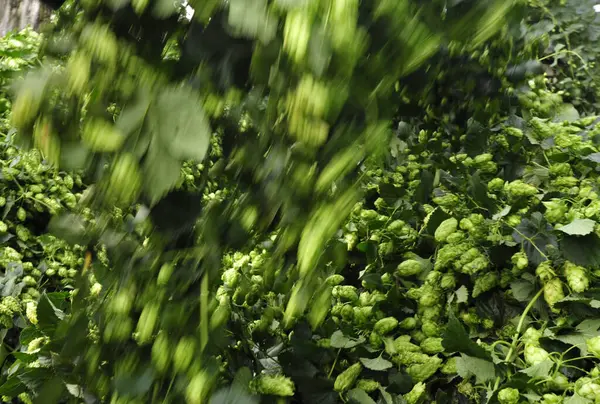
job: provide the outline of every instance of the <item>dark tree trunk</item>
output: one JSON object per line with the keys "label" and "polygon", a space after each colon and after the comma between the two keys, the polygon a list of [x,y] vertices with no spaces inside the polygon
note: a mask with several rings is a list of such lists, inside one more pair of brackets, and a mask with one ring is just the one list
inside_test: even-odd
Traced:
{"label": "dark tree trunk", "polygon": [[0,35],[3,36],[9,32],[15,30],[20,30],[29,26],[37,29],[42,21],[50,16],[50,11],[48,7],[39,0],[0,0]]}

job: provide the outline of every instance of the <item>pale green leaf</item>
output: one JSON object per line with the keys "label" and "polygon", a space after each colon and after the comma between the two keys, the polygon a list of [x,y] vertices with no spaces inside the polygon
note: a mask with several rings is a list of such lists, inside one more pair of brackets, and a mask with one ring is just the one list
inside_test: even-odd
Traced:
{"label": "pale green leaf", "polygon": [[493,221],[494,220],[497,220],[509,214],[513,206],[507,205],[500,211],[492,216]]}
{"label": "pale green leaf", "polygon": [[566,397],[563,401],[564,404],[589,404],[593,403],[593,401],[589,399],[582,397],[576,393],[574,395]]}
{"label": "pale green leaf", "polygon": [[592,233],[596,224],[595,220],[587,219],[577,219],[566,225],[559,228],[560,231],[569,235],[573,235],[582,236]]}
{"label": "pale green leaf", "polygon": [[372,359],[366,358],[359,358],[359,359],[363,365],[367,368],[372,370],[379,371],[385,370],[390,368],[394,365],[391,362],[381,357],[376,358]]}
{"label": "pale green leaf", "polygon": [[330,342],[331,347],[336,348],[340,348],[349,349],[361,344],[366,341],[362,336],[357,339],[351,338],[344,335],[341,330],[337,330],[331,335]]}
{"label": "pale green leaf", "polygon": [[571,122],[576,121],[580,119],[580,115],[576,108],[572,104],[566,103],[559,107],[555,116],[553,119],[554,122],[562,122],[566,121]]}
{"label": "pale green leaf", "polygon": [[462,285],[460,288],[455,291],[455,292],[457,299],[457,303],[464,303],[468,301],[469,296],[469,292],[466,286]]}
{"label": "pale green leaf", "polygon": [[586,339],[584,335],[577,333],[572,333],[574,334],[560,335],[553,338],[564,343],[577,347],[583,356],[587,355],[587,350]]}
{"label": "pale green leaf", "polygon": [[551,360],[545,360],[541,362],[520,371],[526,374],[532,378],[547,378],[550,374],[551,369],[553,368],[554,364]]}

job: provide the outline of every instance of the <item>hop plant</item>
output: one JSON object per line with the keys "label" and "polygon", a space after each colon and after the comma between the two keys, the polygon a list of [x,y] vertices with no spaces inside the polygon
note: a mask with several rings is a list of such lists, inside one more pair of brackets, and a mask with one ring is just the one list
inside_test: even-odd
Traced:
{"label": "hop plant", "polygon": [[600,336],[597,336],[586,340],[586,345],[589,352],[593,355],[600,359]]}
{"label": "hop plant", "polygon": [[29,321],[33,324],[35,325],[38,323],[37,310],[37,305],[35,302],[29,301],[31,302],[27,302],[26,309],[26,316]]}
{"label": "hop plant", "polygon": [[255,387],[257,391],[262,394],[278,396],[284,397],[287,396],[294,396],[295,387],[293,382],[290,378],[280,374],[278,375],[262,375],[259,379],[255,381]]}
{"label": "hop plant", "polygon": [[564,273],[568,283],[569,287],[573,292],[577,293],[581,293],[587,290],[589,286],[590,281],[585,268],[574,264],[568,261],[564,265]]}
{"label": "hop plant", "polygon": [[498,392],[498,401],[502,404],[516,404],[519,402],[520,394],[519,390],[518,390],[514,388],[504,388]]}

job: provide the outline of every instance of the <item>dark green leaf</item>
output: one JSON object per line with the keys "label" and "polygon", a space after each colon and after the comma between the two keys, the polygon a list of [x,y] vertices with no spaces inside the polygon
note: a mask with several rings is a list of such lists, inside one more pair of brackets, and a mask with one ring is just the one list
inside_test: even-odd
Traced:
{"label": "dark green leaf", "polygon": [[14,397],[26,391],[27,389],[23,382],[22,382],[16,377],[10,377],[0,388],[0,395]]}
{"label": "dark green leaf", "polygon": [[55,403],[59,402],[62,397],[65,390],[65,386],[62,381],[60,377],[56,376],[51,379],[45,381],[41,389],[38,394],[33,401],[34,404],[38,404]]}
{"label": "dark green leaf", "polygon": [[152,368],[148,367],[146,370],[137,374],[123,374],[115,376],[113,383],[116,390],[122,395],[143,396],[151,387],[154,380],[154,373]]}
{"label": "dark green leaf", "polygon": [[600,238],[594,234],[590,234],[585,236],[566,236],[561,239],[560,245],[560,249],[566,259],[578,265],[594,268],[600,267]]}
{"label": "dark green leaf", "polygon": [[81,142],[64,142],[61,144],[60,155],[60,167],[65,170],[71,171],[82,170],[86,169],[92,157],[89,149]]}
{"label": "dark green leaf", "polygon": [[38,327],[45,333],[50,335],[56,328],[59,322],[64,318],[65,314],[54,305],[45,293],[41,297],[37,307]]}
{"label": "dark green leaf", "polygon": [[470,178],[469,191],[474,200],[481,206],[491,211],[494,207],[494,204],[487,194],[487,186],[482,182],[480,177],[478,173],[474,173]]}
{"label": "dark green leaf", "polygon": [[165,153],[160,144],[159,145],[154,139],[151,143],[143,165],[144,185],[144,191],[152,203],[156,203],[166,194],[175,187],[180,177],[182,163],[178,160]]}
{"label": "dark green leaf", "polygon": [[530,301],[529,300],[532,296],[534,292],[534,285],[530,282],[526,280],[523,279],[512,282],[510,285],[511,290],[515,299],[520,302]]}
{"label": "dark green leaf", "polygon": [[348,399],[350,403],[359,404],[376,404],[376,403],[365,391],[361,389],[356,388],[351,390],[348,393]]}
{"label": "dark green leaf", "polygon": [[547,259],[547,246],[559,247],[556,237],[552,233],[553,227],[547,223],[539,211],[532,214],[530,219],[523,219],[514,232],[513,237],[516,242],[521,243],[529,259],[534,265],[538,265]]}
{"label": "dark green leaf", "polygon": [[452,311],[449,316],[449,320],[443,333],[443,339],[442,344],[447,352],[459,352],[488,361],[491,358],[487,351],[471,340],[467,332],[456,317]]}
{"label": "dark green leaf", "polygon": [[495,367],[491,361],[485,360],[479,358],[461,354],[461,357],[457,359],[456,365],[458,374],[465,379],[466,379],[474,375],[478,384],[493,380],[496,376]]}
{"label": "dark green leaf", "polygon": [[197,94],[188,88],[179,87],[162,90],[155,103],[151,107],[151,113],[155,114],[152,129],[155,133],[153,141],[157,140],[155,153],[166,159],[165,150],[173,159],[180,160],[193,159],[200,162],[205,156],[209,146],[209,141],[212,134],[207,118],[203,110],[201,102]]}
{"label": "dark green leaf", "polygon": [[415,199],[417,202],[426,203],[429,199],[431,193],[433,189],[434,179],[434,174],[427,170],[421,171],[420,183],[415,193]]}
{"label": "dark green leaf", "polygon": [[72,244],[86,245],[91,241],[92,237],[87,231],[83,218],[77,214],[68,213],[53,217],[48,226],[50,232],[60,238]]}
{"label": "dark green leaf", "polygon": [[126,106],[120,114],[116,121],[115,125],[124,136],[128,136],[135,131],[140,129],[142,126],[150,105],[150,100],[147,96],[140,94],[139,98],[132,104]]}

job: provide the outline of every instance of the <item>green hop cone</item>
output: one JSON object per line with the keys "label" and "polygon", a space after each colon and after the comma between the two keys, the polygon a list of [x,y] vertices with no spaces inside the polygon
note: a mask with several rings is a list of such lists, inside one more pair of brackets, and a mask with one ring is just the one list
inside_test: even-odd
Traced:
{"label": "green hop cone", "polygon": [[394,331],[397,327],[399,323],[397,319],[393,317],[388,317],[381,319],[375,323],[373,330],[376,333],[380,335],[385,335]]}
{"label": "green hop cone", "polygon": [[563,402],[563,397],[552,393],[547,393],[542,396],[542,399],[541,404],[562,404]]}
{"label": "green hop cone", "polygon": [[435,231],[434,236],[436,241],[441,243],[445,242],[448,237],[457,230],[458,224],[458,220],[454,218],[450,218],[445,220],[439,225]]}
{"label": "green hop cone", "polygon": [[442,338],[438,337],[429,337],[421,342],[420,346],[423,351],[428,354],[434,354],[443,352],[444,348],[442,344]]}
{"label": "green hop cone", "polygon": [[353,386],[356,380],[360,374],[362,370],[362,365],[359,363],[355,363],[348,368],[343,372],[338,375],[334,383],[334,390],[338,392],[343,392],[347,390]]}
{"label": "green hop cone", "polygon": [[375,392],[373,391],[377,390],[380,386],[379,382],[376,381],[371,379],[359,379],[356,384],[356,388],[362,389],[363,390],[368,393]]}
{"label": "green hop cone", "polygon": [[586,398],[590,400],[596,400],[600,395],[600,384],[595,380],[591,378],[587,377],[582,377],[576,381],[575,386],[575,390],[578,395],[582,397]]}
{"label": "green hop cone", "polygon": [[331,286],[335,286],[339,285],[344,281],[344,277],[343,276],[338,274],[335,274],[330,276],[326,279],[326,283],[327,283]]}
{"label": "green hop cone", "polygon": [[192,362],[192,360],[196,355],[196,340],[190,336],[186,336],[181,338],[177,344],[173,357],[173,364],[175,372],[184,372],[189,367]]}
{"label": "green hop cone", "polygon": [[406,370],[413,380],[417,382],[423,382],[425,381],[435,374],[440,367],[442,363],[442,359],[436,356],[432,356],[427,359],[424,363],[418,363],[408,366]]}
{"label": "green hop cone", "polygon": [[152,361],[156,368],[159,372],[163,373],[167,370],[171,360],[171,345],[167,336],[165,333],[159,333],[153,344],[151,353]]}
{"label": "green hop cone", "polygon": [[558,278],[553,278],[547,282],[544,286],[544,298],[547,303],[550,307],[550,308],[554,310],[554,305],[565,297],[564,293],[562,281]]}
{"label": "green hop cone", "polygon": [[564,264],[564,272],[568,285],[571,290],[576,293],[581,293],[587,290],[590,282],[585,268],[574,264],[568,261]]}
{"label": "green hop cone", "polygon": [[543,283],[544,283],[555,277],[556,275],[552,267],[552,262],[548,260],[539,264],[537,268],[536,269],[536,274]]}
{"label": "green hop cone", "polygon": [[530,344],[526,344],[524,352],[525,361],[530,365],[536,365],[544,361],[549,358],[549,353],[544,349],[538,346]]}
{"label": "green hop cone", "polygon": [[264,375],[259,377],[259,379],[255,381],[255,387],[257,392],[266,395],[281,396],[279,397],[293,396],[295,388],[293,381],[289,378],[283,375]]}
{"label": "green hop cone", "polygon": [[586,345],[589,352],[593,355],[600,359],[600,336],[597,336],[586,340]]}
{"label": "green hop cone", "polygon": [[419,261],[412,259],[404,261],[397,266],[397,274],[400,276],[413,276],[418,274],[423,271],[423,267]]}
{"label": "green hop cone", "polygon": [[498,392],[498,401],[502,404],[516,404],[519,402],[520,394],[519,390],[512,388],[504,388]]}
{"label": "green hop cone", "polygon": [[425,394],[426,390],[426,384],[422,382],[418,382],[420,383],[415,384],[411,390],[411,391],[405,394],[404,395],[404,399],[406,400],[407,404],[416,404],[420,402]]}
{"label": "green hop cone", "polygon": [[456,374],[457,370],[457,362],[458,358],[456,357],[450,357],[442,367],[440,371],[444,374],[449,375],[451,375]]}
{"label": "green hop cone", "polygon": [[522,270],[526,268],[528,265],[528,259],[526,253],[522,251],[520,251],[516,253],[511,257],[511,262],[518,270]]}

